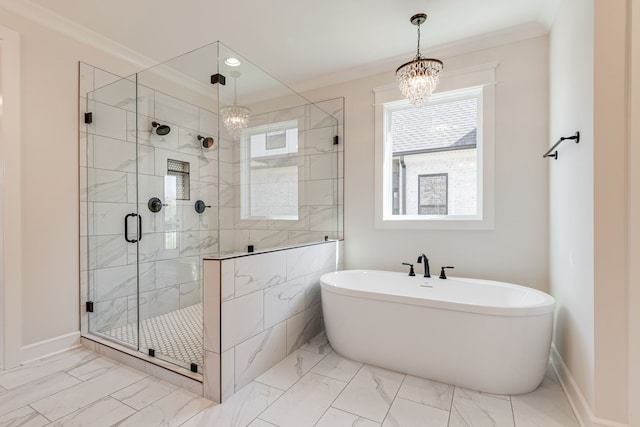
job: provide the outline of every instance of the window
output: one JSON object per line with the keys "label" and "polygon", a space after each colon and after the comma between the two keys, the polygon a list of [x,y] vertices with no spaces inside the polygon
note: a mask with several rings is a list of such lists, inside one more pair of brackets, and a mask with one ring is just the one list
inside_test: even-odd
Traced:
{"label": "window", "polygon": [[395,85],[375,89],[376,131],[375,222],[377,228],[430,229],[493,229],[494,172],[493,167],[494,139],[495,63],[455,73],[455,78],[441,78],[439,92],[432,95],[425,106],[417,108],[404,99]]}
{"label": "window", "polygon": [[297,121],[289,121],[246,129],[243,133],[241,148],[241,196],[242,202],[241,207],[242,219],[298,220],[298,128]]}
{"label": "window", "polygon": [[473,90],[456,91],[432,97],[428,104],[421,108],[416,108],[405,100],[385,104],[386,145],[387,161],[391,161],[391,196],[387,198],[392,215],[409,216],[476,216],[478,212],[478,129],[481,125],[480,115],[481,89],[477,88]]}
{"label": "window", "polygon": [[419,197],[418,215],[447,215],[448,209],[448,173],[419,175],[418,180]]}

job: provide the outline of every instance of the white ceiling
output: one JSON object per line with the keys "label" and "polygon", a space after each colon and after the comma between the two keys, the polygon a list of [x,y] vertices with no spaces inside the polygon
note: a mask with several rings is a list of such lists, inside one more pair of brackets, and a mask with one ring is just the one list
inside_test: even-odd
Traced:
{"label": "white ceiling", "polygon": [[279,80],[294,87],[334,74],[398,58],[410,59],[415,54],[416,29],[408,20],[414,13],[425,12],[430,17],[422,27],[422,50],[428,57],[429,49],[493,32],[532,23],[548,28],[552,22],[559,0],[321,0],[240,0],[223,2],[219,0],[18,0],[32,3],[69,19],[159,62],[167,60],[215,41],[222,42]]}

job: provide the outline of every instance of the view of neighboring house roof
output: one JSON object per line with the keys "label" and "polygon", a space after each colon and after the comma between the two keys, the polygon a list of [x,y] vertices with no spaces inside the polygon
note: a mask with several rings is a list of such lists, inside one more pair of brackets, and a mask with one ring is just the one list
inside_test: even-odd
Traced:
{"label": "view of neighboring house roof", "polygon": [[393,154],[407,152],[441,150],[448,148],[459,148],[469,146],[475,146],[477,139],[477,117],[478,111],[476,98],[471,98],[429,105],[419,108],[410,108],[393,111],[391,115],[391,128],[392,148]]}

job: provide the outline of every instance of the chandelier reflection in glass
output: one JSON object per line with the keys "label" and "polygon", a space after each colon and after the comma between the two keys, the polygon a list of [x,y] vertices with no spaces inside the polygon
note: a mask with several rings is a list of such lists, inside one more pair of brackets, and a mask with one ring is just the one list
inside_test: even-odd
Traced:
{"label": "chandelier reflection in glass", "polygon": [[237,104],[237,78],[240,77],[240,73],[236,71],[231,71],[230,74],[234,79],[234,105],[225,106],[220,109],[220,113],[223,119],[223,122],[227,131],[233,139],[238,139],[244,129],[248,126],[249,118],[252,111],[248,108]]}
{"label": "chandelier reflection in glass", "polygon": [[428,15],[421,13],[411,17],[410,22],[418,27],[417,34],[418,32],[417,52],[416,56],[413,60],[402,65],[396,70],[396,79],[399,83],[399,87],[403,95],[416,107],[420,107],[426,104],[427,100],[435,89],[439,81],[439,75],[443,68],[443,64],[441,60],[430,58],[424,58],[420,52],[420,25],[426,21]]}

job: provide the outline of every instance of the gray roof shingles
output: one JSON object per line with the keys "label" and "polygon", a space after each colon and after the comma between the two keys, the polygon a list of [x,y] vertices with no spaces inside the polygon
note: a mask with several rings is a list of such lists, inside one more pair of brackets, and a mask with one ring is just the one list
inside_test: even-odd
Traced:
{"label": "gray roof shingles", "polygon": [[419,108],[409,108],[391,112],[392,117],[391,132],[393,154],[398,153],[416,151],[441,150],[448,147],[475,146],[477,139],[477,98],[471,98],[429,105]]}

